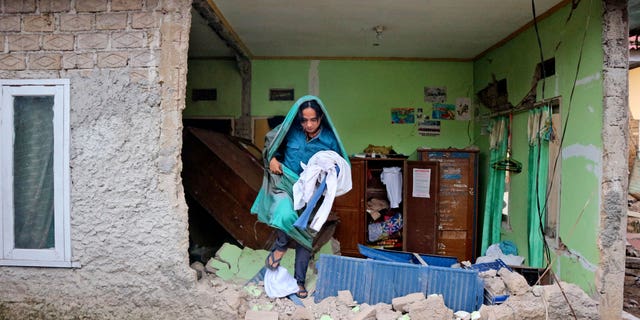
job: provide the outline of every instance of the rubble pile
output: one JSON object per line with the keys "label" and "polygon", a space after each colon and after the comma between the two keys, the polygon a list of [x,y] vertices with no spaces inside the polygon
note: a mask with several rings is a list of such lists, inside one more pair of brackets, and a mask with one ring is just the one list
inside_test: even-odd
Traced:
{"label": "rubble pile", "polygon": [[198,266],[194,265],[199,271],[200,278],[199,285],[207,287],[207,290],[215,290],[219,299],[211,302],[220,309],[220,315],[226,319],[265,320],[275,319],[286,320],[335,320],[344,319],[367,320],[426,319],[465,320],[540,319],[573,319],[575,314],[576,319],[599,319],[597,303],[576,285],[562,282],[558,284],[530,287],[521,275],[503,268],[499,271],[491,270],[480,273],[488,287],[509,295],[508,299],[500,305],[482,305],[479,311],[470,312],[450,310],[444,303],[443,297],[439,295],[426,296],[421,291],[393,299],[391,304],[381,303],[371,305],[354,301],[350,291],[339,291],[337,296],[328,297],[315,304],[312,294],[306,299],[299,300],[303,305],[296,305],[292,300],[285,298],[271,299],[265,294],[262,282],[253,282],[226,280]]}

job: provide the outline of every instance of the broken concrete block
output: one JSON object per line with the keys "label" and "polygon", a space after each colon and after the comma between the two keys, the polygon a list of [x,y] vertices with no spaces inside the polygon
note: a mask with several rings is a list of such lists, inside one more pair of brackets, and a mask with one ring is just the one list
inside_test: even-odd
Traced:
{"label": "broken concrete block", "polygon": [[392,301],[392,306],[394,310],[399,311],[404,313],[407,312],[406,307],[407,306],[412,303],[418,301],[426,299],[424,293],[420,292],[415,292],[417,293],[412,293],[404,296],[402,297],[393,298]]}
{"label": "broken concrete block", "polygon": [[505,284],[502,278],[498,277],[485,277],[487,278],[483,278],[484,284],[485,289],[495,296],[508,294],[506,285]]}
{"label": "broken concrete block", "polygon": [[340,290],[342,291],[338,291],[338,302],[344,305],[349,306],[354,306],[355,304],[353,297],[350,291],[348,290]]}
{"label": "broken concrete block", "polygon": [[[564,282],[560,282],[560,286],[557,284],[542,286],[544,289],[544,300],[548,302],[550,311],[553,311],[554,318],[562,319],[574,317],[564,296],[566,297],[574,311],[575,315],[578,319],[599,319],[598,308],[598,303],[592,299],[577,285]],[[562,291],[564,291],[564,295],[563,297]]]}
{"label": "broken concrete block", "polygon": [[224,280],[229,280],[233,278],[235,274],[231,271],[229,264],[226,263],[222,261],[213,258],[208,261],[206,268],[208,270],[212,270],[216,275]]}
{"label": "broken concrete block", "polygon": [[376,319],[376,310],[374,307],[367,305],[363,306],[361,306],[361,310],[352,317],[353,320],[363,320]]}
{"label": "broken concrete block", "polygon": [[530,291],[530,288],[526,280],[522,275],[515,272],[510,271],[506,268],[502,268],[498,271],[498,275],[503,279],[505,285],[509,291],[510,295],[520,295]]}
{"label": "broken concrete block", "polygon": [[374,306],[376,310],[376,320],[395,320],[399,319],[402,315],[402,313],[401,312],[392,310],[391,305],[383,303],[379,303]]}
{"label": "broken concrete block", "polygon": [[407,308],[409,311],[408,313],[411,319],[433,319],[435,320],[440,319],[445,320],[449,320],[453,318],[453,311],[446,306],[443,299],[442,295],[432,294],[427,297],[426,300],[417,301],[410,304]]}
{"label": "broken concrete block", "polygon": [[242,253],[242,249],[234,245],[228,243],[224,243],[221,247],[216,253],[216,258],[224,262],[228,263],[231,272],[235,275],[238,271],[238,264],[239,258]]}
{"label": "broken concrete block", "polygon": [[309,309],[299,306],[298,305],[291,316],[291,320],[314,320],[314,317],[312,313]]}
{"label": "broken concrete block", "polygon": [[246,314],[244,319],[247,320],[278,320],[278,316],[279,316],[277,312],[269,311],[262,311],[248,310]]}

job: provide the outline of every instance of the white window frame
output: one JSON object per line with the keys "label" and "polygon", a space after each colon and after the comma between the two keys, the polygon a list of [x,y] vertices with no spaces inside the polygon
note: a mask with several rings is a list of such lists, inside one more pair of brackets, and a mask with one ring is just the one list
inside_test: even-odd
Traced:
{"label": "white window frame", "polygon": [[[74,267],[71,258],[70,200],[70,171],[69,160],[70,138],[70,79],[0,80],[0,135],[2,142],[0,146],[0,266]],[[13,189],[14,119],[13,115],[14,96],[54,96],[53,126],[54,130],[54,161],[53,165],[54,179],[54,230],[55,238],[54,249],[23,249],[15,248],[14,224]]]}

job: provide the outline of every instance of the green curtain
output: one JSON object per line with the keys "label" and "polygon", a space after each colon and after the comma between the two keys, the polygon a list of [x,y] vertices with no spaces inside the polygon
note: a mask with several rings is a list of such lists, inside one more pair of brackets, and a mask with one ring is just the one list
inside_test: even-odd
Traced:
{"label": "green curtain", "polygon": [[543,227],[546,217],[546,202],[549,155],[549,137],[551,133],[551,120],[548,106],[529,110],[528,129],[529,155],[528,162],[528,239],[529,263],[530,266],[539,268],[545,266],[544,251],[544,242]]}
{"label": "green curtain", "polygon": [[55,247],[54,230],[54,206],[53,147],[54,140],[53,121],[54,114],[53,107],[54,103],[53,96],[19,96],[14,98],[14,129],[13,180],[14,234],[15,248],[26,249],[46,249]]}
{"label": "green curtain", "polygon": [[486,254],[486,249],[491,245],[500,241],[500,236],[502,216],[502,210],[504,205],[505,175],[505,171],[493,169],[492,164],[505,158],[507,150],[508,119],[505,117],[499,117],[491,120],[490,126],[491,138],[489,169],[489,175],[483,217],[483,224],[481,250],[482,255]]}

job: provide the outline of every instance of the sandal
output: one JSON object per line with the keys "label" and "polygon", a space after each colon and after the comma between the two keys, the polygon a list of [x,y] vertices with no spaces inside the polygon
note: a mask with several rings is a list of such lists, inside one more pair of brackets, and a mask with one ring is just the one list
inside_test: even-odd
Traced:
{"label": "sandal", "polygon": [[[266,258],[265,263],[265,267],[273,271],[277,269],[279,267],[281,259],[282,259],[286,251],[281,251],[273,249]],[[275,252],[276,252],[282,253],[281,257],[276,259],[275,254]]]}
{"label": "sandal", "polygon": [[303,299],[308,297],[308,292],[304,286],[303,285],[299,285],[299,290],[296,294],[297,297]]}

